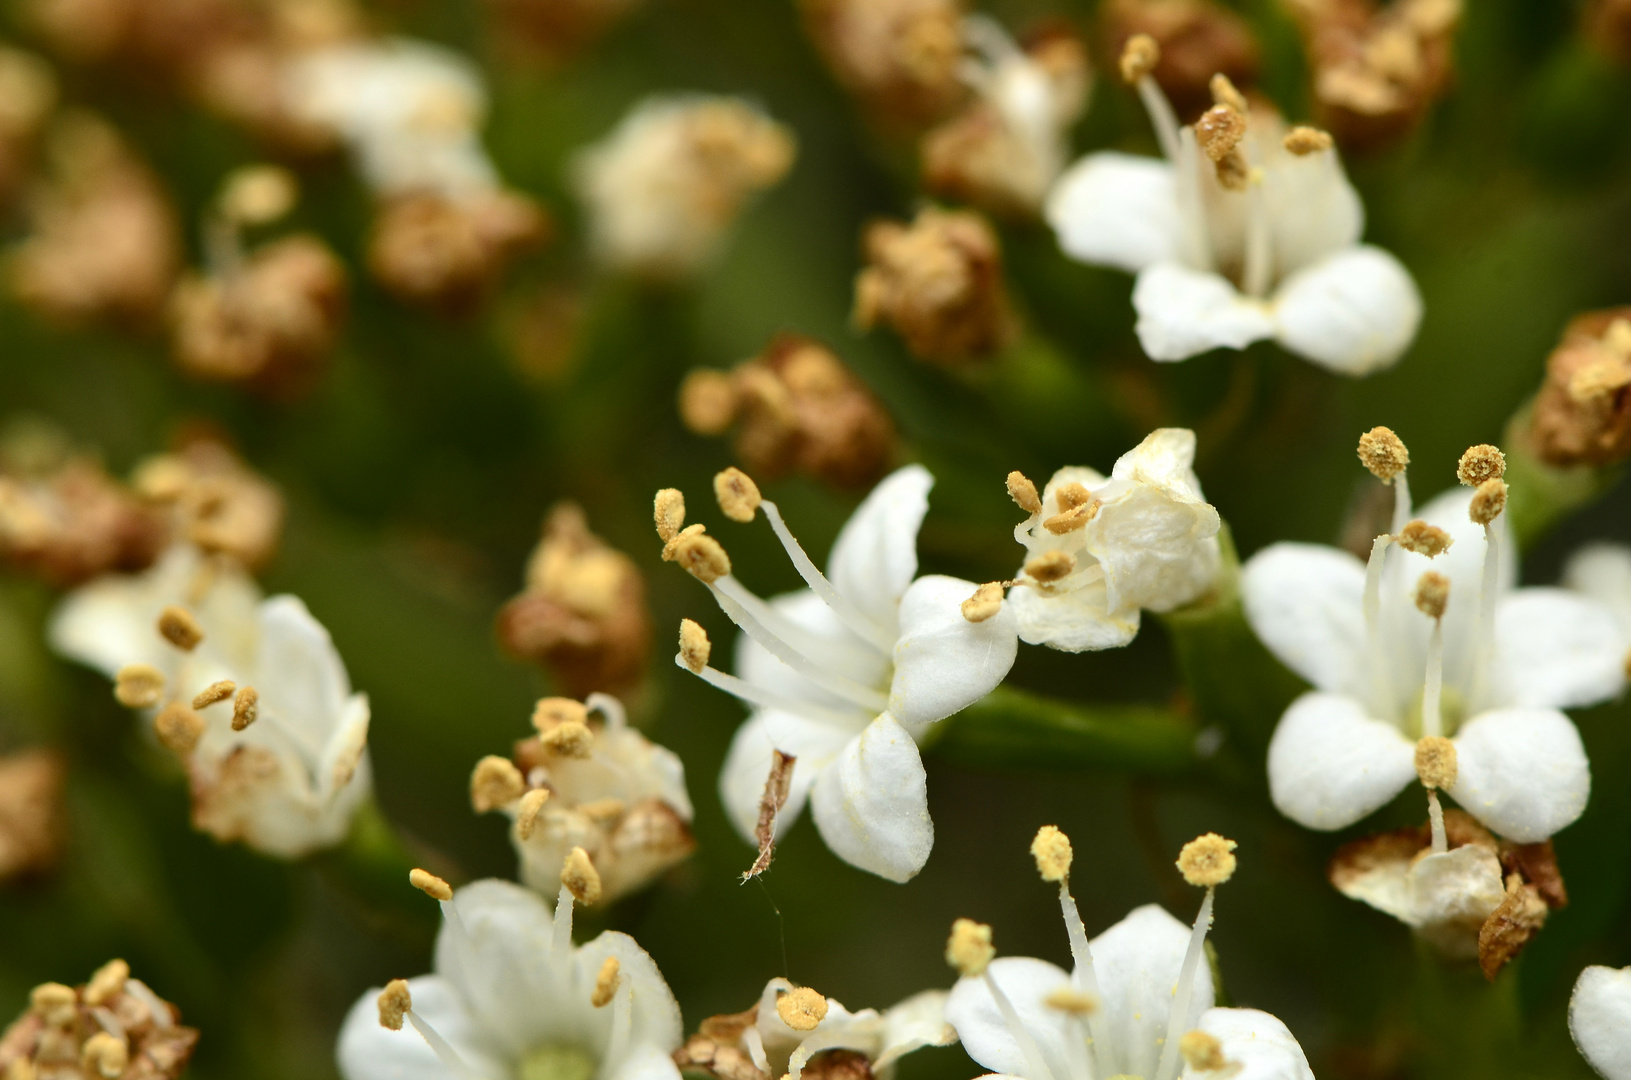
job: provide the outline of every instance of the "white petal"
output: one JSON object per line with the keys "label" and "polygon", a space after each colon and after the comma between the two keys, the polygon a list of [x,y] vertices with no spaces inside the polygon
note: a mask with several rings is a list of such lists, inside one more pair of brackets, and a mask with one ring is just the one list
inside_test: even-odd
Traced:
{"label": "white petal", "polygon": [[[1298,1042],[1282,1022],[1270,1014],[1258,1010],[1238,1008],[1213,1008],[1201,1016],[1199,1029],[1219,1039],[1230,1080],[1314,1080],[1314,1075]],[[1204,1080],[1219,1075],[1215,1072],[1197,1072],[1186,1065],[1183,1075],[1187,1080]]]}
{"label": "white petal", "polygon": [[916,743],[894,718],[884,712],[846,746],[835,763],[821,773],[811,797],[814,820],[828,847],[848,863],[894,881],[903,882],[914,876],[926,862],[933,844],[933,825],[928,812],[925,773]]}
{"label": "white petal", "polygon": [[[382,988],[374,987],[363,994],[348,1012],[338,1039],[336,1057],[343,1080],[446,1080],[449,1074],[429,1046],[409,1022],[396,1032],[381,1026],[377,1000]],[[430,1024],[479,1074],[496,1077],[508,1075],[508,1067],[484,1049],[480,1029],[463,1007],[448,981],[435,976],[423,976],[408,980],[414,1011]]]}
{"label": "white petal", "polygon": [[844,525],[834,543],[829,560],[829,576],[838,591],[889,630],[895,626],[895,607],[917,574],[916,536],[927,511],[929,491],[935,481],[928,470],[916,464],[905,466],[879,482]]}
{"label": "white petal", "polygon": [[1569,1026],[1577,1047],[1590,1064],[1607,1080],[1631,1080],[1631,967],[1616,970],[1601,966],[1590,966],[1583,970],[1574,988],[1569,1008]]}
{"label": "white petal", "polygon": [[1106,586],[1101,580],[1062,595],[1047,597],[1030,588],[1016,588],[1010,592],[1005,606],[1013,611],[1021,639],[1030,644],[1041,645],[1067,652],[1095,651],[1124,646],[1134,639],[1139,629],[1141,616],[1138,607],[1115,612],[1109,611]]}
{"label": "white petal", "polygon": [[957,1041],[958,1035],[947,1019],[948,995],[946,991],[930,990],[914,995],[887,1009],[883,1015],[883,1029],[882,1049],[873,1062],[874,1073],[881,1071],[905,1054],[925,1046],[945,1046]]}
{"label": "white petal", "polygon": [[1221,522],[1216,509],[1205,502],[1192,469],[1195,435],[1186,429],[1159,429],[1117,462],[1110,482],[1094,494],[1104,501],[1100,510],[1084,529],[1086,546],[1105,570],[1108,602],[1113,609],[1142,608],[1165,612],[1193,601],[1213,585],[1221,557],[1216,538]]}
{"label": "white petal", "polygon": [[[1191,930],[1158,905],[1142,905],[1089,943],[1103,1002],[1103,1020],[1117,1057],[1105,1064],[1109,1072],[1148,1077],[1154,1076]],[[1215,998],[1210,974],[1203,962],[1193,986],[1190,1010],[1182,1031],[1193,1029]]]}
{"label": "white petal", "polygon": [[636,1045],[629,1053],[620,1057],[615,1068],[602,1070],[603,1080],[680,1080],[681,1074],[672,1057],[672,1051],[666,1051],[654,1045]]}
{"label": "white petal", "polygon": [[1275,337],[1287,349],[1340,374],[1360,376],[1388,367],[1398,360],[1414,339],[1422,316],[1422,300],[1411,276],[1393,255],[1374,247],[1360,246],[1343,250],[1303,269],[1283,281],[1274,296]]}
{"label": "white petal", "polygon": [[1520,843],[1542,842],[1577,819],[1586,807],[1591,785],[1589,765],[1577,730],[1568,717],[1553,708],[1522,707],[1488,711],[1474,717],[1460,728],[1452,740],[1457,750],[1457,782],[1448,792],[1462,807],[1498,834]]}
{"label": "white petal", "polygon": [[1505,596],[1496,610],[1497,676],[1502,687],[1501,700],[1518,705],[1569,707],[1590,705],[1611,698],[1625,688],[1625,641],[1612,611],[1603,603],[1557,588],[1523,588]]}
{"label": "white petal", "polygon": [[[652,957],[630,935],[609,930],[574,951],[576,982],[570,995],[579,1032],[592,1032],[600,1036],[585,1048],[603,1054],[602,1073],[609,1080],[637,1080],[675,1076],[669,1055],[684,1040],[680,1007]],[[622,1003],[596,1009],[588,998],[607,957],[615,957],[619,964],[618,995],[630,994],[628,1028],[617,1029],[614,1009]],[[650,1060],[649,1050],[655,1050],[667,1063],[666,1069]]]}
{"label": "white petal", "polygon": [[552,952],[553,910],[537,893],[507,881],[486,878],[456,890],[454,901],[463,930],[445,921],[435,945],[435,970],[450,983],[471,1015],[478,1018],[495,1051],[516,1060],[541,1043],[564,1034],[577,1035],[569,1020],[574,1004],[570,991],[570,957],[556,958]]}
{"label": "white petal", "polygon": [[754,844],[758,810],[775,748],[796,756],[788,798],[777,818],[778,838],[798,819],[814,782],[856,733],[837,730],[776,710],[758,710],[736,731],[718,780],[721,797],[730,820],[745,840]]}
{"label": "white petal", "polygon": [[[866,686],[880,686],[890,675],[890,658],[874,646],[859,640],[845,628],[836,614],[812,590],[804,589],[771,598],[768,603],[775,615],[791,625],[796,645],[808,659],[820,666]],[[842,710],[855,708],[854,704],[807,679],[744,633],[738,635],[735,650],[735,673],[750,682],[789,697]],[[869,713],[861,717],[863,723],[872,719]],[[894,626],[895,614],[891,612],[889,625]]]}
{"label": "white petal", "polygon": [[913,582],[900,603],[900,633],[894,648],[894,670],[888,709],[908,729],[944,718],[983,698],[1006,677],[1017,655],[1017,621],[1005,602],[996,614],[977,624],[964,617],[960,606],[977,591],[975,583],[939,575],[928,575]]}
{"label": "white petal", "polygon": [[1450,959],[1468,961],[1477,960],[1480,929],[1506,897],[1501,864],[1494,853],[1481,845],[1466,844],[1443,853],[1426,855],[1413,865],[1408,876],[1411,911],[1409,922],[1422,936]]}
{"label": "white petal", "polygon": [[347,673],[326,629],[313,617],[299,597],[282,594],[263,603],[258,614],[261,633],[254,670],[262,682],[258,687],[260,707],[312,743],[323,745],[336,730],[351,690]]}
{"label": "white petal", "polygon": [[1275,325],[1265,304],[1245,298],[1226,279],[1215,273],[1195,271],[1169,261],[1151,266],[1138,274],[1132,298],[1138,317],[1135,329],[1145,353],[1155,361],[1180,361],[1216,348],[1242,349],[1254,342],[1275,336]]}
{"label": "white petal", "polygon": [[1597,543],[1585,546],[1569,558],[1564,567],[1562,582],[1566,588],[1594,598],[1612,609],[1620,623],[1628,644],[1631,644],[1631,544]]}
{"label": "white petal", "polygon": [[[1024,1029],[1030,1034],[1049,1061],[1050,1070],[1061,1068],[1053,1062],[1064,1062],[1063,1047],[1070,1034],[1064,1013],[1045,1004],[1048,993],[1069,984],[1069,974],[1049,962],[1027,957],[999,957],[987,969],[1016,1012]],[[946,1017],[956,1031],[967,1053],[979,1064],[995,1071],[1037,1080],[1020,1045],[1002,1015],[983,978],[960,978],[946,1002]]]}
{"label": "white petal", "polygon": [[1246,562],[1241,575],[1241,590],[1246,617],[1256,635],[1280,661],[1320,690],[1363,697],[1369,689],[1365,668],[1365,631],[1363,613],[1365,565],[1346,551],[1326,546],[1279,542],[1259,552]]}
{"label": "white petal", "polygon": [[1389,723],[1370,718],[1358,700],[1335,694],[1309,691],[1288,707],[1271,740],[1268,759],[1268,775],[1274,804],[1284,815],[1311,829],[1334,830],[1352,824],[1387,803],[1416,778],[1413,744]]}
{"label": "white petal", "polygon": [[1176,259],[1181,222],[1172,167],[1160,159],[1109,152],[1088,155],[1066,171],[1055,184],[1046,201],[1044,216],[1055,232],[1062,251],[1081,262],[1112,266],[1135,273],[1153,264]]}
{"label": "white petal", "polygon": [[1364,209],[1357,193],[1347,180],[1335,150],[1302,156],[1282,152],[1273,155],[1271,167],[1265,170],[1264,198],[1269,214],[1277,274],[1282,278],[1332,253],[1356,245],[1363,231]]}

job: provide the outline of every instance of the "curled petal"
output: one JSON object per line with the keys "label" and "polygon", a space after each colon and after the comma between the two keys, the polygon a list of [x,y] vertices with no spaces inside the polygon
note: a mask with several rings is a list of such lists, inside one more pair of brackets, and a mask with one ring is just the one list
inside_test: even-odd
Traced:
{"label": "curled petal", "polygon": [[1140,272],[1132,297],[1138,318],[1135,329],[1143,349],[1153,361],[1180,361],[1216,348],[1242,349],[1254,342],[1275,336],[1275,325],[1266,304],[1242,296],[1230,282],[1217,273],[1192,270],[1172,262],[1162,262]]}
{"label": "curled petal", "polygon": [[1295,273],[1282,283],[1274,299],[1276,330],[1274,335],[1285,348],[1339,374],[1361,376],[1389,367],[1399,359],[1414,339],[1422,317],[1422,301],[1412,278],[1395,257],[1377,247],[1361,246],[1343,250]]}
{"label": "curled petal", "polygon": [[974,583],[939,575],[928,575],[913,582],[900,603],[900,634],[894,649],[895,670],[890,691],[889,710],[908,729],[941,719],[983,698],[1006,677],[1017,655],[1017,620],[1005,602],[994,616],[972,623],[962,613],[961,606],[978,588]]}
{"label": "curled petal", "polygon": [[1550,708],[1517,707],[1481,713],[1462,726],[1453,739],[1457,753],[1457,781],[1448,792],[1461,806],[1498,834],[1520,843],[1539,843],[1576,820],[1585,809],[1591,786],[1589,764],[1576,727],[1563,713]]}
{"label": "curled petal", "polygon": [[1022,587],[1011,590],[1007,603],[1014,613],[1020,637],[1029,644],[1041,645],[1067,652],[1095,651],[1126,646],[1139,631],[1141,617],[1139,608],[1113,612],[1109,610],[1106,586],[1101,580],[1059,596],[1045,596],[1030,588]]}
{"label": "curled petal", "polygon": [[811,797],[814,820],[827,846],[848,863],[893,881],[904,882],[914,876],[926,862],[933,844],[933,825],[927,805],[926,776],[916,743],[894,718],[884,712],[846,746],[835,762],[820,774]]}
{"label": "curled petal", "polygon": [[1332,831],[1353,824],[1388,802],[1416,778],[1413,744],[1389,723],[1370,718],[1357,700],[1337,694],[1310,691],[1294,701],[1283,716],[1269,745],[1268,772],[1273,803],[1282,813],[1308,828]]}
{"label": "curled petal", "polygon": [[935,480],[928,470],[916,464],[903,467],[879,482],[844,525],[834,543],[829,560],[829,575],[836,589],[887,629],[895,626],[895,608],[917,574],[916,536],[927,510],[929,492]]}

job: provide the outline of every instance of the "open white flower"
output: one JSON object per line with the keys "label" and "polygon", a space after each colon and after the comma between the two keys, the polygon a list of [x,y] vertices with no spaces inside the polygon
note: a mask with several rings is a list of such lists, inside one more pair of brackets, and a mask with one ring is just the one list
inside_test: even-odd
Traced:
{"label": "open white flower", "polygon": [[554,911],[535,893],[506,881],[482,880],[442,896],[443,924],[436,941],[434,973],[366,992],[348,1014],[338,1040],[337,1059],[345,1080],[678,1080],[680,1074],[669,1055],[679,1046],[682,1033],[680,1009],[652,958],[628,935],[608,930],[581,947],[571,942],[573,895],[564,885]]}
{"label": "open white flower", "polygon": [[1616,970],[1603,966],[1589,966],[1583,970],[1576,984],[1570,1001],[1569,1022],[1571,1033],[1580,1052],[1597,1072],[1607,1080],[1631,1080],[1631,967]]}
{"label": "open white flower", "polygon": [[1010,599],[1022,640],[1072,652],[1125,646],[1138,633],[1141,609],[1168,611],[1198,599],[1214,584],[1221,559],[1217,535],[1222,524],[1215,508],[1206,502],[1192,467],[1196,438],[1189,429],[1159,429],[1117,460],[1109,480],[1086,466],[1058,469],[1039,498],[1033,485],[1017,473],[1010,476],[1010,493],[1031,516],[1014,531],[1028,555]]}
{"label": "open white flower", "polygon": [[1165,156],[1165,161],[1113,152],[1092,153],[1071,167],[1050,192],[1045,214],[1066,254],[1081,261],[1124,269],[1139,276],[1132,299],[1138,314],[1137,333],[1147,355],[1158,361],[1182,360],[1218,347],[1239,349],[1269,338],[1320,366],[1347,375],[1363,375],[1394,364],[1413,340],[1421,317],[1422,301],[1408,272],[1391,253],[1359,243],[1365,214],[1327,134],[1302,127],[1288,133],[1267,103],[1248,103],[1220,76],[1213,81],[1220,103],[1193,125],[1180,128],[1167,100],[1140,57],[1123,57],[1123,73],[1134,77]]}
{"label": "open white flower", "polygon": [[[1312,1080],[1313,1074],[1297,1041],[1280,1020],[1261,1010],[1213,1007],[1214,989],[1203,943],[1212,918],[1214,888],[1232,872],[1234,857],[1224,850],[1217,874],[1185,875],[1208,890],[1192,930],[1157,905],[1142,906],[1090,942],[1068,888],[1070,844],[1058,830],[1046,826],[1033,846],[1046,881],[1057,881],[1075,968],[1069,973],[1044,960],[1026,957],[993,958],[988,928],[960,919],[946,954],[963,975],[951,993],[946,1013],[970,1056],[998,1076],[1037,1080],[1099,1080],[1122,1077],[1156,1080],[1226,1076],[1241,1080]],[[1186,857],[1197,843],[1233,844],[1210,835],[1185,847]]]}
{"label": "open white flower", "polygon": [[1595,600],[1609,608],[1618,623],[1621,643],[1625,649],[1626,676],[1631,679],[1631,544],[1597,543],[1586,546],[1571,556],[1565,565],[1562,577],[1564,587]]}
{"label": "open white flower", "polygon": [[406,38],[364,42],[346,42],[310,50],[291,62],[285,74],[284,94],[291,112],[303,121],[335,131],[351,149],[368,184],[380,196],[425,192],[456,198],[497,189],[497,173],[480,142],[478,131],[487,110],[487,98],[480,71],[472,62],[442,47]]}
{"label": "open white flower", "polygon": [[[748,521],[760,507],[809,588],[763,601],[734,578],[723,549],[695,525],[681,532],[683,501],[673,490],[658,497],[659,534],[669,543],[667,553],[707,584],[722,609],[746,632],[737,651],[738,678],[706,666],[707,654],[685,649],[677,661],[756,708],[733,741],[719,781],[725,806],[744,836],[753,837],[774,750],[797,758],[777,830],[785,829],[809,800],[817,827],[829,847],[847,862],[893,880],[905,881],[922,869],[934,841],[918,741],[937,722],[985,696],[1003,680],[1017,655],[1016,620],[999,596],[971,617],[963,612],[976,584],[943,575],[917,576],[916,537],[934,478],[923,467],[912,464],[882,480],[841,529],[824,577],[793,537],[776,508],[738,470],[726,470],[716,483],[729,514]],[[664,515],[665,499],[676,514]]]}
{"label": "open white flower", "polygon": [[[1577,730],[1561,708],[1590,704],[1616,694],[1624,678],[1614,618],[1603,605],[1557,588],[1514,588],[1516,570],[1505,516],[1491,516],[1484,490],[1448,492],[1428,505],[1420,522],[1410,522],[1410,500],[1400,472],[1393,533],[1378,539],[1368,565],[1342,550],[1300,543],[1276,543],[1248,560],[1241,577],[1246,617],[1269,651],[1315,687],[1288,707],[1271,741],[1268,768],[1272,797],[1283,814],[1312,829],[1344,828],[1387,803],[1418,776],[1418,741],[1441,748],[1443,790],[1492,831],[1522,844],[1542,841],[1580,816],[1590,791],[1590,770]],[[1449,594],[1436,621],[1418,612],[1412,590],[1429,569],[1442,575]],[[1421,553],[1420,538],[1453,545],[1433,559]],[[1481,506],[1487,525],[1469,521],[1469,512]]]}
{"label": "open white flower", "polygon": [[367,696],[352,692],[346,670],[328,634],[296,596],[262,597],[258,587],[232,561],[206,558],[190,545],[177,545],[143,575],[102,577],[70,594],[53,616],[48,635],[55,650],[117,679],[116,695],[126,704],[148,710],[160,739],[184,760],[191,780],[194,825],[223,841],[237,840],[270,855],[292,859],[343,841],[355,812],[369,797],[371,785],[366,746],[370,715]]}

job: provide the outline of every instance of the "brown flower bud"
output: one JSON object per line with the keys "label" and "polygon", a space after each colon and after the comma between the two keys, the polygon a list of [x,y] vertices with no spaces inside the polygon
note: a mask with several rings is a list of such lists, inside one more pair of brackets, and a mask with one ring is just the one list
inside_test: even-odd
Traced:
{"label": "brown flower bud", "polygon": [[56,754],[41,750],[28,750],[0,757],[0,881],[51,869],[58,858],[65,832],[65,812],[61,796],[66,769]]}
{"label": "brown flower bud", "polygon": [[489,295],[513,260],[546,242],[550,229],[549,218],[533,200],[516,192],[500,191],[461,201],[430,194],[415,194],[390,200],[378,213],[369,243],[368,266],[380,283],[404,302],[423,305],[454,314],[469,312]]}
{"label": "brown flower bud", "polygon": [[1582,314],[1568,324],[1561,341],[1548,358],[1546,377],[1534,404],[1529,435],[1532,445],[1547,463],[1559,466],[1585,465],[1602,466],[1631,458],[1631,306]]}
{"label": "brown flower bud", "polygon": [[275,486],[247,466],[231,449],[208,434],[187,434],[176,451],[146,459],[133,471],[132,482],[138,493],[170,514],[174,531],[207,552],[230,556],[252,571],[265,565],[277,550],[284,514],[283,499]]}
{"label": "brown flower bud", "polygon": [[1134,35],[1145,34],[1156,44],[1157,59],[1149,72],[1186,119],[1213,103],[1209,82],[1219,72],[1238,84],[1255,83],[1259,63],[1257,44],[1246,21],[1213,0],[1111,0],[1101,6],[1104,43],[1108,57],[1121,57]]}
{"label": "brown flower bud", "polygon": [[89,983],[76,989],[56,982],[36,986],[30,996],[31,1006],[0,1035],[0,1072],[9,1080],[21,1078],[73,1077],[88,1080],[176,1080],[185,1072],[200,1032],[180,1025],[180,1011],[130,976],[129,966],[115,959],[94,973]]}
{"label": "brown flower bud", "polygon": [[967,93],[958,73],[965,51],[960,27],[965,5],[959,0],[799,0],[806,29],[838,81],[855,96],[868,119],[888,130],[908,130],[924,126],[946,114]]}
{"label": "brown flower bud", "polygon": [[151,564],[168,539],[165,522],[91,460],[74,458],[40,471],[21,468],[0,474],[0,560],[13,569],[33,574],[53,585],[68,586],[108,572],[141,570]]}

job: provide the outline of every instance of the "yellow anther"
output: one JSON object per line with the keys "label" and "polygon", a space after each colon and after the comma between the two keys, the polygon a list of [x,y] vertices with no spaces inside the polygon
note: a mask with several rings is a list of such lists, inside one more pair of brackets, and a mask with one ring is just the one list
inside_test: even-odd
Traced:
{"label": "yellow anther", "polygon": [[1159,63],[1161,54],[1159,46],[1155,39],[1147,34],[1140,33],[1130,37],[1124,46],[1119,61],[1119,71],[1124,81],[1129,84],[1134,84],[1151,73]]}
{"label": "yellow anther", "polygon": [[1446,576],[1434,571],[1427,571],[1419,579],[1414,591],[1413,598],[1416,607],[1424,614],[1436,620],[1442,618],[1446,609],[1450,591],[1450,581]]}
{"label": "yellow anther", "polygon": [[73,988],[55,982],[41,984],[33,988],[30,995],[30,1006],[32,1011],[41,1016],[46,1024],[53,1027],[64,1027],[74,1022],[77,1016],[77,996]]}
{"label": "yellow anther", "polygon": [[412,1009],[411,995],[407,982],[401,979],[395,979],[388,983],[377,999],[380,1022],[383,1027],[392,1030],[401,1030],[407,1013]]}
{"label": "yellow anther", "polygon": [[965,918],[955,920],[946,948],[945,955],[947,962],[963,976],[976,977],[982,975],[995,955],[991,926]]}
{"label": "yellow anther", "polygon": [[814,1030],[828,1013],[828,1000],[820,993],[808,987],[798,987],[779,996],[776,1002],[777,1014],[786,1025],[796,1031],[805,1032]]}
{"label": "yellow anther", "polygon": [[1465,486],[1476,487],[1491,479],[1500,479],[1505,475],[1506,463],[1504,455],[1500,449],[1490,444],[1478,444],[1467,449],[1458,462],[1457,473],[1458,480]]}
{"label": "yellow anther", "polygon": [[1049,882],[1060,882],[1068,878],[1073,858],[1073,852],[1069,837],[1054,825],[1046,825],[1039,829],[1032,842],[1030,849],[1042,879]]}
{"label": "yellow anther", "polygon": [[730,467],[716,474],[714,481],[714,491],[722,512],[729,518],[735,521],[745,523],[752,521],[762,501],[762,496],[755,482],[743,471],[735,467]]}
{"label": "yellow anther", "polygon": [[1088,500],[1045,520],[1044,525],[1047,531],[1055,535],[1064,535],[1084,527],[1095,517],[1103,503],[1095,497]]}
{"label": "yellow anther", "polygon": [[593,743],[593,732],[586,724],[575,721],[567,721],[540,735],[540,742],[546,751],[564,758],[585,759],[590,756]]}
{"label": "yellow anther", "polygon": [[453,891],[450,885],[443,879],[423,869],[415,868],[410,871],[409,882],[415,888],[438,901],[450,901],[453,897]]}
{"label": "yellow anther", "polygon": [[130,708],[146,708],[157,704],[161,699],[166,682],[164,674],[152,665],[144,663],[131,663],[121,667],[117,673],[114,691],[115,698],[123,705]]}
{"label": "yellow anther", "polygon": [[130,974],[129,965],[121,959],[114,959],[105,964],[93,974],[83,993],[86,1004],[93,1006],[100,1006],[123,991]]}
{"label": "yellow anther", "polygon": [[1044,1005],[1073,1016],[1084,1017],[1097,1011],[1100,1006],[1099,1000],[1070,986],[1061,986],[1049,992],[1044,999]]}
{"label": "yellow anther", "polygon": [[523,841],[530,839],[535,830],[538,818],[544,806],[551,797],[551,791],[547,788],[536,788],[528,791],[522,796],[516,818],[516,832]]}
{"label": "yellow anther", "polygon": [[680,626],[679,643],[680,656],[688,669],[694,673],[699,674],[707,667],[711,654],[711,644],[705,630],[693,620],[683,619]]}
{"label": "yellow anther", "polygon": [[568,855],[563,866],[561,881],[576,901],[588,907],[598,902],[602,894],[602,880],[587,852],[581,847],[574,847]]}
{"label": "yellow anther", "polygon": [[1409,461],[1408,451],[1400,438],[1389,428],[1379,425],[1361,436],[1358,445],[1358,456],[1364,467],[1379,479],[1388,482],[1405,470]]}
{"label": "yellow anther", "polygon": [[184,651],[192,651],[204,638],[203,632],[196,620],[186,609],[173,605],[164,607],[158,618],[157,629],[161,636],[171,644]]}
{"label": "yellow anther", "polygon": [[517,766],[507,758],[495,755],[482,757],[473,770],[470,781],[470,796],[473,809],[478,813],[486,813],[508,805],[521,798],[527,788],[526,782]]}
{"label": "yellow anther", "polygon": [[983,622],[993,617],[1000,611],[1004,598],[1004,589],[1000,582],[989,582],[981,585],[970,598],[962,602],[960,609],[967,622],[976,623]]}
{"label": "yellow anther", "polygon": [[1334,145],[1333,137],[1327,132],[1308,126],[1295,126],[1284,137],[1282,145],[1287,152],[1299,157],[1332,149]]}
{"label": "yellow anther", "polygon": [[1213,75],[1209,81],[1209,90],[1215,104],[1230,107],[1243,114],[1249,112],[1249,106],[1245,97],[1225,74],[1218,72]]}
{"label": "yellow anther", "polygon": [[1009,473],[1006,479],[1006,485],[1009,496],[1020,508],[1029,514],[1040,513],[1042,506],[1035,484],[1017,470]]}
{"label": "yellow anther", "polygon": [[537,702],[530,721],[539,734],[545,734],[566,723],[574,723],[587,726],[588,710],[584,704],[572,698],[558,697],[545,697]]}
{"label": "yellow anther", "polygon": [[1416,743],[1414,759],[1416,771],[1423,785],[1430,789],[1448,790],[1455,785],[1458,774],[1458,760],[1455,745],[1450,739],[1440,736],[1425,736]]}
{"label": "yellow anther", "polygon": [[1214,164],[1219,164],[1232,155],[1246,134],[1247,122],[1242,112],[1228,105],[1219,104],[1209,109],[1195,122],[1194,129],[1196,139],[1202,150]]}
{"label": "yellow anther", "polygon": [[98,1031],[87,1039],[81,1050],[81,1064],[87,1072],[108,1080],[115,1080],[123,1074],[129,1062],[129,1046],[125,1037],[106,1031]]}
{"label": "yellow anther", "polygon": [[1504,480],[1497,478],[1491,478],[1479,484],[1469,505],[1469,517],[1474,523],[1485,525],[1493,523],[1506,508],[1508,497],[1508,487]]}
{"label": "yellow anther", "polygon": [[1447,531],[1429,524],[1421,519],[1415,519],[1406,524],[1395,539],[1399,546],[1408,551],[1434,558],[1448,550],[1453,545],[1453,538]]}
{"label": "yellow anther", "polygon": [[705,584],[709,584],[731,573],[731,565],[728,555],[717,540],[700,531],[677,538],[673,548],[672,560]]}
{"label": "yellow anther", "polygon": [[233,713],[231,723],[233,730],[240,731],[245,729],[255,722],[258,716],[258,692],[254,687],[245,685],[238,690],[234,700]]}
{"label": "yellow anther", "polygon": [[614,999],[620,980],[620,963],[616,956],[607,956],[604,961],[597,975],[596,982],[590,997],[591,1005],[596,1008],[602,1008]]}
{"label": "yellow anther", "polygon": [[185,756],[191,753],[196,746],[205,729],[206,724],[202,716],[182,702],[173,702],[161,710],[154,720],[154,731],[160,742],[174,753]]}
{"label": "yellow anther", "polygon": [[211,684],[193,698],[191,706],[195,709],[202,709],[227,699],[231,697],[237,688],[233,680],[221,680]]}
{"label": "yellow anther", "polygon": [[1029,561],[1024,565],[1023,572],[1026,576],[1044,584],[1055,582],[1067,576],[1075,570],[1077,562],[1074,556],[1067,552],[1054,550]]}
{"label": "yellow anther", "polygon": [[1193,886],[1210,888],[1228,881],[1232,876],[1237,866],[1237,860],[1233,853],[1237,846],[1235,842],[1214,833],[1207,833],[1184,845],[1177,861],[1177,866],[1187,882]]}
{"label": "yellow anther", "polygon": [[668,488],[657,492],[654,501],[654,520],[658,536],[666,543],[673,540],[684,526],[685,514],[685,502],[683,494],[678,489]]}

